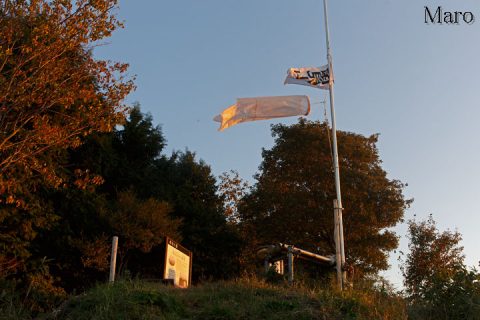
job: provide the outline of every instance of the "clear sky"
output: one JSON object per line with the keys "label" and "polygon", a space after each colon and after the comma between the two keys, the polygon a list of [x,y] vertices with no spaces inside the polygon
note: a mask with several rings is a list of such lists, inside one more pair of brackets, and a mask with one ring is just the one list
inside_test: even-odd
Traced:
{"label": "clear sky", "polygon": [[[329,14],[336,83],[335,94],[338,129],[364,134],[380,133],[379,148],[384,168],[392,179],[398,179],[408,184],[405,195],[416,199],[404,218],[426,218],[431,212],[441,229],[456,229],[463,234],[467,265],[478,265],[480,250],[478,245],[480,220],[480,143],[479,108],[480,86],[480,2],[476,0],[355,0],[329,1]],[[129,96],[128,102],[138,101],[162,128],[168,142],[168,151],[190,149],[209,164],[216,175],[231,169],[237,170],[243,178],[251,182],[261,162],[261,150],[272,146],[270,123],[295,123],[296,118],[240,124],[220,133],[212,117],[241,97],[299,94],[308,94],[313,102],[324,100],[325,91],[295,85],[283,86],[283,80],[289,67],[321,65],[326,63],[324,22],[322,0],[155,0],[127,1],[120,1],[119,17],[125,20],[125,29],[116,32],[106,45],[95,49],[96,56],[130,63],[130,72],[137,76],[137,91]],[[424,20],[425,5],[436,11],[437,5],[451,11],[472,11],[478,20],[470,25],[425,25]],[[385,276],[399,287],[402,281],[396,261],[397,254],[392,254],[392,267]],[[322,104],[315,104],[309,120],[323,119]],[[395,228],[402,237],[400,249],[405,250],[407,243],[404,224]]]}

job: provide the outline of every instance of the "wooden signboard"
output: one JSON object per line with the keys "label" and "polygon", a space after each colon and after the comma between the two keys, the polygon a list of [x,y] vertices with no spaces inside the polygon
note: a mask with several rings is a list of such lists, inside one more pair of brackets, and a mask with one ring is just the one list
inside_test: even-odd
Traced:
{"label": "wooden signboard", "polygon": [[192,259],[192,253],[181,245],[170,238],[166,237],[165,243],[166,245],[165,252],[164,273],[163,278],[173,280],[175,286],[182,288],[189,288],[191,281]]}

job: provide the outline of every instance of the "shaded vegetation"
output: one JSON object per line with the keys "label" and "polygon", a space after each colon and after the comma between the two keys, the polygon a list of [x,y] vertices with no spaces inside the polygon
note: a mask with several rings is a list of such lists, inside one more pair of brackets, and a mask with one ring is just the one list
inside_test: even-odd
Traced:
{"label": "shaded vegetation", "polygon": [[[142,113],[137,105],[131,111],[124,125],[115,129],[111,133],[91,134],[81,147],[68,151],[66,160],[73,169],[65,168],[65,176],[72,181],[77,181],[77,168],[92,177],[97,177],[99,183],[93,184],[87,183],[75,188],[53,189],[45,186],[33,195],[38,201],[47,205],[29,208],[18,208],[5,204],[0,204],[0,213],[5,212],[16,219],[7,224],[4,219],[2,227],[5,232],[0,238],[0,245],[5,248],[0,255],[15,254],[16,262],[20,261],[23,266],[10,269],[4,264],[0,269],[2,278],[13,285],[22,293],[24,302],[30,307],[38,305],[37,311],[41,312],[53,306],[57,298],[69,292],[85,290],[98,281],[105,281],[108,271],[111,237],[119,235],[118,272],[152,278],[161,278],[163,274],[161,259],[163,240],[166,235],[181,242],[195,253],[192,279],[222,279],[236,275],[238,268],[236,257],[240,249],[240,242],[235,229],[228,225],[224,215],[222,198],[217,194],[216,179],[211,173],[210,167],[189,151],[175,152],[170,156],[161,155],[166,142],[159,126],[153,126],[151,117]],[[32,219],[43,219],[45,212],[49,213],[52,220],[44,220],[42,225],[32,225]]]}
{"label": "shaded vegetation", "polygon": [[461,237],[460,233],[451,231],[439,231],[431,215],[427,220],[423,221],[412,220],[408,222],[409,228],[409,251],[402,265],[406,297],[409,304],[409,315],[411,319],[480,319],[480,273],[474,268],[469,269],[464,263],[463,247],[460,246]]}
{"label": "shaded vegetation", "polygon": [[50,319],[186,319],[345,319],[406,319],[402,299],[385,294],[380,291],[360,292],[354,291],[342,293],[334,291],[301,287],[274,286],[255,279],[245,279],[237,281],[208,284],[184,290],[175,289],[158,284],[133,281],[119,282],[112,286],[104,285],[95,288],[80,296],[70,299],[55,316],[50,316]]}
{"label": "shaded vegetation", "polygon": [[[323,255],[329,255],[335,252],[333,229],[333,200],[336,196],[332,167],[332,152],[329,137],[329,124],[300,119],[298,123],[290,126],[279,124],[272,126],[272,135],[276,142],[271,149],[262,151],[263,160],[260,166],[260,171],[255,177],[257,182],[239,205],[239,217],[242,226],[254,246],[261,244],[287,243]],[[378,135],[365,136],[351,132],[337,131],[338,136],[344,213],[345,250],[350,270],[355,270],[349,275],[355,277],[354,282],[366,276],[388,268],[388,254],[398,246],[398,236],[390,229],[400,222],[406,209],[411,201],[404,198],[403,191],[404,186],[399,180],[390,180],[382,167],[377,147]]]}

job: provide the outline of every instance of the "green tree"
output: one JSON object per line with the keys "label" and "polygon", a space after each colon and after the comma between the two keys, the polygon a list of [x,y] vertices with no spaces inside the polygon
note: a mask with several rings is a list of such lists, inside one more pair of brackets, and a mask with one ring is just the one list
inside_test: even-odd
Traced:
{"label": "green tree", "polygon": [[[138,105],[131,109],[129,117],[121,129],[115,130],[113,134],[102,134],[91,137],[88,142],[75,151],[71,161],[79,167],[101,176],[104,180],[103,184],[97,188],[97,192],[104,195],[110,208],[119,208],[108,212],[102,219],[107,219],[113,230],[124,235],[125,248],[130,248],[126,258],[129,262],[126,266],[129,270],[141,273],[143,264],[148,265],[148,260],[155,261],[159,254],[158,242],[161,238],[156,232],[149,237],[146,233],[164,218],[169,222],[163,226],[162,233],[178,240],[183,239],[182,244],[193,252],[193,272],[195,280],[202,278],[222,278],[232,276],[236,270],[236,258],[240,246],[237,234],[234,228],[227,225],[223,210],[222,198],[217,193],[216,178],[212,175],[210,167],[204,162],[196,160],[193,152],[175,152],[169,157],[161,154],[166,143],[160,127],[154,125],[151,116],[143,114]],[[151,221],[150,227],[139,226],[149,212],[146,207],[155,207],[163,212],[160,220]],[[145,242],[141,241],[134,247],[141,235],[155,242],[153,247],[142,250]],[[148,266],[148,273],[155,274],[155,266]],[[156,265],[158,277],[161,266]],[[114,222],[118,218],[126,223]],[[119,203],[127,201],[129,205]]]}
{"label": "green tree", "polygon": [[[50,272],[60,279],[58,284],[70,291],[87,287],[96,281],[103,281],[108,267],[112,235],[119,235],[119,271],[127,269],[136,274],[142,274],[147,267],[150,275],[157,276],[161,274],[161,266],[156,263],[155,267],[147,266],[151,249],[157,249],[167,235],[177,240],[181,239],[178,229],[181,222],[171,216],[172,206],[161,198],[152,196],[153,173],[158,171],[156,163],[165,144],[160,127],[153,125],[151,116],[143,114],[137,104],[131,111],[123,126],[116,128],[113,132],[90,135],[82,146],[70,151],[68,158],[69,167],[79,168],[83,175],[80,181],[84,182],[86,175],[100,179],[97,186],[91,183],[83,184],[76,182],[80,187],[55,190],[44,197],[52,203],[57,220],[52,229],[47,233],[41,233],[32,253],[39,258],[46,256],[51,260]],[[66,174],[73,183],[77,179],[76,168]]]}
{"label": "green tree", "polygon": [[161,130],[161,126],[155,126],[151,115],[141,113],[139,104],[136,104],[131,110],[128,121],[124,125],[122,130],[116,130],[112,144],[116,157],[115,167],[111,172],[102,174],[108,181],[101,187],[110,193],[117,191],[124,191],[133,187],[140,198],[148,198],[153,194],[152,187],[159,184],[153,178],[154,172],[158,170],[156,163],[161,157],[161,153],[166,145],[166,141]]}
{"label": "green tree", "polygon": [[446,231],[440,232],[431,215],[427,220],[418,222],[411,219],[408,223],[409,251],[401,267],[404,278],[405,292],[409,302],[409,311],[411,319],[480,319],[480,274],[474,269],[468,270],[464,263],[463,247],[460,246],[461,236],[459,232]]}
{"label": "green tree", "polygon": [[212,175],[210,167],[203,160],[197,161],[194,153],[187,151],[185,152],[174,152],[171,157],[163,159],[157,163],[162,169],[157,179],[163,179],[164,185],[159,191],[164,192],[165,199],[173,205],[173,216],[182,219],[181,233],[183,240],[182,244],[193,252],[193,280],[229,278],[235,276],[238,272],[238,256],[241,244],[239,237],[235,228],[227,223],[223,210],[223,198],[217,194],[216,178]]}
{"label": "green tree", "polygon": [[[73,280],[68,274],[72,269],[69,261],[74,261],[83,266],[83,271],[89,278],[81,281],[87,284],[98,279],[105,265],[110,238],[115,234],[120,236],[119,245],[123,270],[127,269],[133,273],[157,277],[161,276],[160,254],[163,236],[167,235],[181,242],[184,246],[193,251],[193,264],[194,279],[207,278],[224,278],[235,274],[237,264],[236,259],[240,245],[235,229],[227,225],[223,210],[222,198],[217,194],[216,180],[207,164],[197,160],[192,152],[175,152],[169,157],[160,154],[166,144],[160,126],[155,126],[151,116],[143,114],[138,105],[132,109],[123,127],[115,129],[113,133],[96,134],[89,137],[87,142],[69,154],[72,167],[79,168],[93,176],[101,176],[104,182],[94,189],[90,183],[82,190],[69,190],[56,200],[56,211],[61,217],[55,230],[60,234],[56,242],[60,244],[69,243],[66,258],[61,264],[67,267],[60,273]],[[47,257],[53,257],[55,253],[51,249]],[[65,248],[57,248],[58,252],[65,252]],[[69,289],[78,284],[70,283]],[[54,248],[52,244],[43,248]],[[87,242],[94,246],[84,246]]]}
{"label": "green tree", "polygon": [[68,291],[85,289],[97,281],[104,281],[108,270],[112,229],[103,213],[108,211],[109,203],[105,195],[97,194],[95,189],[90,188],[83,190],[66,188],[52,191],[44,197],[52,203],[52,209],[56,215],[57,219],[48,230],[41,230],[34,241],[29,244],[28,249],[31,255],[29,261],[34,262],[45,258],[48,264],[50,274],[56,279],[55,285]]}
{"label": "green tree", "polygon": [[[119,192],[118,198],[113,207],[113,210],[106,212],[106,219],[109,223],[115,235],[119,236],[120,240],[119,259],[119,267],[118,271],[121,272],[122,267],[128,266],[128,261],[132,257],[132,253],[148,253],[155,247],[160,246],[164,241],[166,235],[178,241],[182,241],[179,231],[181,224],[181,219],[174,219],[170,216],[171,208],[168,203],[152,198],[140,201],[132,190]],[[160,273],[161,266],[158,266],[157,272]],[[135,270],[141,270],[141,267],[136,266]]]}
{"label": "green tree", "polygon": [[[334,254],[333,221],[333,201],[335,194],[334,178],[332,168],[332,155],[329,138],[329,127],[326,123],[312,122],[301,119],[299,123],[289,126],[279,124],[272,126],[272,134],[275,139],[275,145],[269,150],[262,150],[263,161],[252,192],[244,198],[241,208],[242,223],[253,232],[251,237],[257,243],[271,244],[281,242],[291,244],[325,255]],[[387,174],[382,168],[376,145],[378,134],[368,137],[348,132],[338,131],[338,136],[344,215],[344,228],[347,263],[355,267],[355,275],[370,274],[388,268],[387,254],[399,245],[397,236],[389,229],[401,221],[405,208],[411,203],[402,194],[403,185],[400,181],[387,179]]]}

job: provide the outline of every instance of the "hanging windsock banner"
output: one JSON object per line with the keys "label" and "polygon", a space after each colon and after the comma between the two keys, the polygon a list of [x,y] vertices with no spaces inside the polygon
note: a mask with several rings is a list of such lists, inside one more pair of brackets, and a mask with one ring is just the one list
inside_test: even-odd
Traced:
{"label": "hanging windsock banner", "polygon": [[285,80],[284,84],[295,84],[309,86],[321,89],[329,89],[330,73],[328,65],[320,67],[290,68],[287,72],[287,76]]}
{"label": "hanging windsock banner", "polygon": [[294,116],[308,115],[310,111],[310,101],[307,95],[295,95],[293,96],[281,96],[267,97],[245,98],[237,99],[237,103],[224,110],[221,114],[216,116],[213,120],[221,123],[219,130],[220,131],[242,122],[271,119],[276,118]]}

